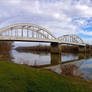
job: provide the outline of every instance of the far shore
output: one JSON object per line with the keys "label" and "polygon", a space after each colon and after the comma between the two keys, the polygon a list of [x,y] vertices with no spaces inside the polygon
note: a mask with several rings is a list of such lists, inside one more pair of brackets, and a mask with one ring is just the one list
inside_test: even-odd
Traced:
{"label": "far shore", "polygon": [[[45,46],[37,45],[39,46],[35,46],[21,47],[17,47],[14,49],[20,52],[25,52],[36,51],[45,52],[43,51],[47,52],[51,52],[51,47],[49,46]],[[67,52],[74,53],[78,53],[79,51],[78,50],[78,46],[69,46],[65,45],[60,48],[62,48],[62,52],[66,52],[69,53]],[[88,51],[87,50],[87,52],[88,52]]]}

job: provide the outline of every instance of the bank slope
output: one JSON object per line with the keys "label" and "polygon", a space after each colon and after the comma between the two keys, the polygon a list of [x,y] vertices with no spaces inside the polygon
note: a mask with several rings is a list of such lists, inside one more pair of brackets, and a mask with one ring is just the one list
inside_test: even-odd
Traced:
{"label": "bank slope", "polygon": [[0,61],[0,92],[92,92],[92,82],[88,82],[80,79],[68,77],[61,76],[46,70],[38,69],[33,68],[25,65],[20,65],[12,63]]}

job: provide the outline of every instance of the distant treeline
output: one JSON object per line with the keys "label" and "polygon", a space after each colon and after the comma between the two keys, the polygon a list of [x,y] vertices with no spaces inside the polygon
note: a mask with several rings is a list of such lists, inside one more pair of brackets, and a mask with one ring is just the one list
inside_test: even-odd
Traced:
{"label": "distant treeline", "polygon": [[29,47],[17,47],[16,50],[21,52],[22,51],[28,52],[31,51],[43,51],[50,52],[51,47],[49,46],[31,46]]}
{"label": "distant treeline", "polygon": [[[41,51],[50,52],[51,50],[51,46],[43,46],[39,45],[41,46],[37,46],[23,47],[17,47],[16,50],[22,52],[23,51],[27,52],[32,51]],[[62,52],[78,52],[78,47],[72,46],[62,46],[61,49],[62,47]]]}

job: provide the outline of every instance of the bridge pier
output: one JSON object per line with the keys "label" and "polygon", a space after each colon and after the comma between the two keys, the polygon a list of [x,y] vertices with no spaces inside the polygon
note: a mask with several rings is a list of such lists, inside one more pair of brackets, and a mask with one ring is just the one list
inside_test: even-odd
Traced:
{"label": "bridge pier", "polygon": [[58,43],[56,43],[52,42],[51,45],[51,53],[58,54],[62,53],[61,52],[61,45]]}
{"label": "bridge pier", "polygon": [[51,53],[51,65],[56,65],[61,63],[61,54],[62,53],[58,54]]}
{"label": "bridge pier", "polygon": [[78,46],[78,51],[81,53],[86,53],[86,46]]}

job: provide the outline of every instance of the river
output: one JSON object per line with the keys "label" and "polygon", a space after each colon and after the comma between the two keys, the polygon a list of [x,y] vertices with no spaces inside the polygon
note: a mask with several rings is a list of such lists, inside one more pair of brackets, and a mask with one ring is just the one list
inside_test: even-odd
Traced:
{"label": "river", "polygon": [[[11,60],[13,62],[19,64],[26,64],[30,66],[38,67],[42,68],[47,69],[61,75],[64,74],[62,75],[75,76],[80,77],[85,79],[92,80],[92,56],[90,53],[89,55],[85,53],[84,54],[82,53],[83,54],[75,53],[77,54],[72,53],[68,53],[54,54],[47,52],[29,51],[31,52],[19,52],[14,49],[16,46],[20,46],[17,44],[18,45],[14,44],[14,46],[10,53],[12,57]],[[24,46],[22,43],[21,46]]]}

